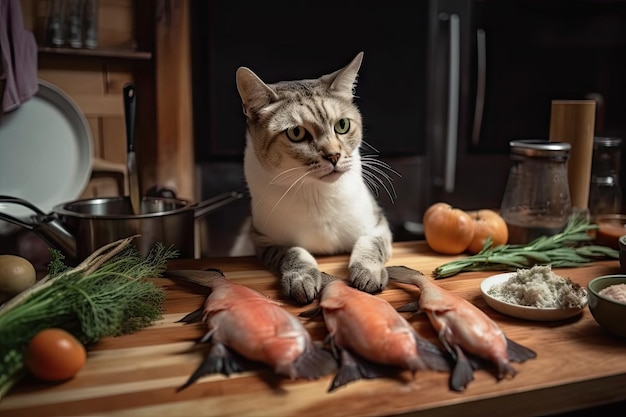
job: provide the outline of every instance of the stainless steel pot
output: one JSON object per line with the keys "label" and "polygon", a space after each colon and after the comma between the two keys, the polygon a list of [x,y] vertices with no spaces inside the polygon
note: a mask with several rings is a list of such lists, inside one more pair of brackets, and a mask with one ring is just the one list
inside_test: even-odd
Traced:
{"label": "stainless steel pot", "polygon": [[158,241],[166,247],[172,247],[179,251],[179,258],[194,258],[195,249],[195,220],[200,218],[229,203],[242,197],[241,192],[229,192],[192,205],[189,201],[173,198],[143,197],[141,203],[141,214],[134,215],[129,197],[119,197],[86,199],[60,204],[54,207],[48,215],[29,202],[19,198],[8,196],[0,196],[0,203],[20,204],[36,213],[27,220],[20,219],[0,212],[0,219],[32,231],[49,244],[63,253],[69,263],[76,264],[104,245],[117,240],[135,235],[140,235],[134,242],[141,254],[145,257]]}

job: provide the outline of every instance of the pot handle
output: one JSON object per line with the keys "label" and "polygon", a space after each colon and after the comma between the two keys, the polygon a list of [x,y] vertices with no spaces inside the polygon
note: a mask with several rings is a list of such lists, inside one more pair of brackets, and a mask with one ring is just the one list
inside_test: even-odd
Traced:
{"label": "pot handle", "polygon": [[32,231],[45,241],[50,245],[57,248],[67,256],[71,258],[76,258],[76,243],[75,239],[58,221],[54,215],[47,214],[34,205],[27,201],[16,197],[0,195],[0,203],[8,203],[21,205],[30,209],[37,214],[31,217],[32,223],[22,220],[10,215],[0,212],[0,219]]}
{"label": "pot handle", "polygon": [[[27,201],[17,197],[10,196],[0,195],[0,203],[8,203],[21,205],[28,208],[34,212],[39,215],[44,215],[47,214],[31,203]],[[23,223],[22,221],[13,217],[9,215],[3,214],[3,217],[6,217],[6,221],[14,222],[8,219],[15,220],[21,223]]]}
{"label": "pot handle", "polygon": [[211,198],[200,202],[192,206],[194,210],[194,215],[195,219],[199,219],[214,211],[219,208],[243,197],[244,193],[237,191],[233,191],[224,193]]}

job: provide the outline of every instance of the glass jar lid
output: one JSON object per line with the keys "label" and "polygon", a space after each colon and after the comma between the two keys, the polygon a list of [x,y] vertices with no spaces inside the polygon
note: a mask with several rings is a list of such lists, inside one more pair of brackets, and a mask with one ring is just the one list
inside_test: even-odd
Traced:
{"label": "glass jar lid", "polygon": [[621,146],[621,142],[622,142],[621,138],[613,137],[594,137],[594,148],[620,148]]}
{"label": "glass jar lid", "polygon": [[514,140],[509,142],[512,154],[531,157],[542,157],[565,160],[569,157],[569,153],[571,149],[571,144],[564,142],[556,142],[538,139],[524,139],[520,140]]}

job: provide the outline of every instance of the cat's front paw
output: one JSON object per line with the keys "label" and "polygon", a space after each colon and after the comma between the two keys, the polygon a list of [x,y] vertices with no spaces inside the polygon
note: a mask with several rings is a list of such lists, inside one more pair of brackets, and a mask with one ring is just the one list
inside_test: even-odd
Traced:
{"label": "cat's front paw", "polygon": [[359,290],[371,293],[377,293],[382,291],[386,286],[388,282],[388,273],[384,266],[385,265],[372,265],[368,267],[362,263],[356,262],[349,265],[349,277],[351,285]]}
{"label": "cat's front paw", "polygon": [[315,300],[321,288],[321,280],[322,280],[320,271],[314,267],[309,267],[296,270],[284,271],[281,279],[283,291],[285,295],[301,304],[308,304]]}

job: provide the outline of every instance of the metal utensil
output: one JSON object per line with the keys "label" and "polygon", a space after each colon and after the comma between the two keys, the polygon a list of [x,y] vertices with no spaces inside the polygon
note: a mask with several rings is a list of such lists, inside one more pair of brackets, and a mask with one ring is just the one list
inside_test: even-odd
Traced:
{"label": "metal utensil", "polygon": [[134,134],[135,111],[136,103],[135,86],[131,83],[126,83],[123,88],[127,146],[127,163],[129,187],[129,191],[132,208],[134,215],[141,214],[141,205],[140,190],[136,158]]}

